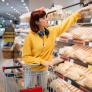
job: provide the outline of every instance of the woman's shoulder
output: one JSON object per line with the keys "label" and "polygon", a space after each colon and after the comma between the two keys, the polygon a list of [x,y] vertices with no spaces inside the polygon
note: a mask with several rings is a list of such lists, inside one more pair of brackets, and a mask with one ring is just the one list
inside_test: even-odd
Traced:
{"label": "woman's shoulder", "polygon": [[32,37],[35,33],[30,29],[27,36]]}

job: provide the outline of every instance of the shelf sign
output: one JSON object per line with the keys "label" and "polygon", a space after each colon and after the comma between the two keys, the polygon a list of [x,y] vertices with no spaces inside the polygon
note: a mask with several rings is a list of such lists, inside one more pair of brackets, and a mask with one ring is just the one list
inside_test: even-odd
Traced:
{"label": "shelf sign", "polygon": [[72,84],[72,81],[68,79],[68,81],[66,81],[70,84]]}
{"label": "shelf sign", "polygon": [[90,22],[92,23],[92,17]]}
{"label": "shelf sign", "polygon": [[92,47],[92,42],[89,42],[89,46]]}

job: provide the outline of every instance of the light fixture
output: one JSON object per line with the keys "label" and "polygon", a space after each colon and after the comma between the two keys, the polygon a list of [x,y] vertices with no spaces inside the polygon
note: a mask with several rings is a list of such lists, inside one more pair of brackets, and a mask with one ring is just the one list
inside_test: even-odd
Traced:
{"label": "light fixture", "polygon": [[4,23],[5,21],[6,20],[1,21]]}
{"label": "light fixture", "polygon": [[13,10],[16,11],[15,7]]}
{"label": "light fixture", "polygon": [[28,12],[29,12],[29,8],[27,7],[25,7]]}
{"label": "light fixture", "polygon": [[26,6],[25,8],[27,9],[29,7]]}
{"label": "light fixture", "polygon": [[12,23],[12,20],[10,20],[10,23]]}
{"label": "light fixture", "polygon": [[10,3],[6,3],[7,7],[9,4]]}
{"label": "light fixture", "polygon": [[10,7],[13,9],[13,6]]}
{"label": "light fixture", "polygon": [[5,0],[2,0],[2,2],[5,2]]}
{"label": "light fixture", "polygon": [[21,0],[21,2],[24,2],[24,0]]}

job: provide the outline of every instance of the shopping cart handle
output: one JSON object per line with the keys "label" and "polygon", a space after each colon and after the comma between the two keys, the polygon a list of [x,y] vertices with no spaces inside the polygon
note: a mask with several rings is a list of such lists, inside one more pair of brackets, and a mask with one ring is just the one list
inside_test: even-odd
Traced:
{"label": "shopping cart handle", "polygon": [[12,66],[8,67],[2,67],[3,71],[5,71],[7,69],[11,69],[22,68],[22,66]]}
{"label": "shopping cart handle", "polygon": [[32,64],[24,64],[23,67],[27,67],[38,66],[42,64],[40,64],[34,63]]}

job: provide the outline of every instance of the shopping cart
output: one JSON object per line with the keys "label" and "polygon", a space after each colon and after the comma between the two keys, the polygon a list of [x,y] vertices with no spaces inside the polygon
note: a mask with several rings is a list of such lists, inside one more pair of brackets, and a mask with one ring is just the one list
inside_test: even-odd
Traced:
{"label": "shopping cart", "polygon": [[[24,75],[24,89],[20,90],[20,92],[43,92],[42,89],[41,83],[40,85],[39,83],[39,79],[37,78],[41,78],[42,75],[39,73],[32,74],[32,70],[31,67],[36,66],[38,66],[38,64],[33,64],[29,65],[25,64],[27,65],[23,65],[24,73],[23,77]],[[35,85],[32,86],[32,81],[35,76]]]}
{"label": "shopping cart", "polygon": [[[18,75],[11,73],[13,74],[7,74],[5,73],[7,77],[14,77],[15,81],[17,82],[19,78],[23,78],[24,84],[23,88],[19,90],[21,91],[18,92],[44,92],[43,90],[43,84],[39,84],[41,83],[39,82],[42,78],[43,74],[39,73],[40,72],[33,74],[32,75],[32,71],[31,67],[36,66],[38,66],[38,64],[33,64],[29,65],[25,64],[27,65],[18,66],[4,67],[3,66],[3,71],[5,71],[7,69],[16,69],[23,68],[23,74],[22,72],[23,76],[22,77],[16,76]],[[49,70],[48,74],[49,72],[48,76],[50,74],[53,76],[50,78],[48,78],[47,87],[47,91],[44,91],[47,92],[54,92],[56,91],[52,88],[50,86],[51,81],[57,78],[57,77],[54,73],[53,68],[55,67],[49,67],[49,68],[48,72]],[[35,77],[35,85],[32,86],[33,83],[32,82],[33,77]]]}
{"label": "shopping cart", "polygon": [[19,87],[18,89],[19,86],[17,84],[17,79],[16,81],[17,77],[14,73],[10,72],[11,71],[6,72],[7,69],[13,68],[15,67],[3,67],[3,72],[1,69],[0,74],[0,79],[1,83],[0,81],[1,87],[0,85],[1,89],[0,87],[0,92],[19,92]]}
{"label": "shopping cart", "polygon": [[[32,64],[30,65],[14,66],[6,67],[4,67],[2,68],[4,73],[5,73],[6,77],[13,77],[15,80],[17,82],[19,78],[23,78],[24,82],[24,86],[21,90],[20,88],[20,92],[43,92],[42,89],[42,87],[39,83],[38,77],[39,78],[41,78],[42,74],[38,73],[34,74],[30,73],[33,71],[31,71],[31,67],[39,65],[37,64]],[[20,77],[21,76],[17,76],[17,74],[13,73],[6,73],[5,70],[10,69],[21,69],[19,68],[23,68],[23,73],[21,74],[24,74]],[[34,82],[37,82],[35,83],[36,85],[32,87],[30,87],[32,84],[32,79],[34,76],[38,79]]]}

